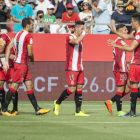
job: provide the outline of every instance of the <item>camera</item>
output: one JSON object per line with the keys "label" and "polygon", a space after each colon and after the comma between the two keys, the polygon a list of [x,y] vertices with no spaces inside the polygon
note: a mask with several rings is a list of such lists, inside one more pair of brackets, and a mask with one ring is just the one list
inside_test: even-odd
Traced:
{"label": "camera", "polygon": [[44,17],[42,16],[41,14],[39,17],[40,19]]}

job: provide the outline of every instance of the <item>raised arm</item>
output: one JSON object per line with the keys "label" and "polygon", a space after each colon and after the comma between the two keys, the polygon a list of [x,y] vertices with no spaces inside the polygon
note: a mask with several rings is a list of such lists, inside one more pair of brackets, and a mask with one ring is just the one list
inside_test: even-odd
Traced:
{"label": "raised arm", "polygon": [[70,40],[70,43],[74,45],[78,45],[83,39],[86,33],[86,23],[84,26],[84,30],[82,34],[78,37],[76,39],[74,38]]}
{"label": "raised arm", "polygon": [[131,52],[140,44],[135,40],[133,41],[130,47],[129,45],[121,46],[116,44],[115,41],[109,39],[107,42],[108,46],[110,46],[115,47],[124,51],[128,51]]}
{"label": "raised arm", "polygon": [[131,32],[130,34],[124,34],[117,32],[115,28],[109,25],[108,26],[111,30],[113,32],[119,36],[125,39],[129,40],[133,40],[134,39],[134,35],[132,34],[135,32]]}

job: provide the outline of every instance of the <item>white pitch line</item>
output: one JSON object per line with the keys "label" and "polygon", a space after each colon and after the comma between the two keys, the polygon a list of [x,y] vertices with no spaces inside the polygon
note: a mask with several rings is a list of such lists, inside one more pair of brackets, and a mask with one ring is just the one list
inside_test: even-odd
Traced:
{"label": "white pitch line", "polygon": [[0,121],[0,123],[55,123],[68,124],[135,124],[140,123],[140,122],[65,122],[59,121],[61,122],[55,121]]}

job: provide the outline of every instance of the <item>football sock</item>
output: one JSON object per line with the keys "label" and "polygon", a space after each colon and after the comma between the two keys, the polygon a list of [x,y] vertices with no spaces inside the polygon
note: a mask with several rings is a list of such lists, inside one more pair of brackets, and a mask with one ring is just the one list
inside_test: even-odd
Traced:
{"label": "football sock", "polygon": [[33,92],[33,90],[29,90],[31,91],[27,91],[27,94],[29,99],[35,110],[36,111],[40,110],[40,107],[38,106],[36,98]]}
{"label": "football sock", "polygon": [[117,92],[116,95],[116,101],[117,111],[121,111],[122,109],[122,93],[121,92]]}
{"label": "football sock", "polygon": [[0,96],[1,108],[4,103],[5,99],[5,93],[4,88],[0,88]]}
{"label": "football sock", "polygon": [[75,99],[76,109],[76,113],[79,113],[81,111],[82,99],[82,91],[76,91],[75,94]]}
{"label": "football sock", "polygon": [[116,100],[116,93],[111,99],[112,102],[114,103]]}
{"label": "football sock", "polygon": [[72,95],[72,93],[68,88],[64,90],[56,102],[56,104],[61,104],[61,102],[67,98],[71,93]]}
{"label": "football sock", "polygon": [[136,105],[138,94],[138,88],[131,88],[130,101],[131,99],[131,109],[135,114],[136,110]]}
{"label": "football sock", "polygon": [[2,108],[3,112],[5,112],[7,111],[7,108],[12,98],[12,95],[16,92],[13,88],[9,88],[8,92],[7,93],[6,98],[3,105],[3,110]]}
{"label": "football sock", "polygon": [[14,93],[12,97],[13,103],[13,110],[17,111],[18,109],[18,92],[16,90],[15,95]]}

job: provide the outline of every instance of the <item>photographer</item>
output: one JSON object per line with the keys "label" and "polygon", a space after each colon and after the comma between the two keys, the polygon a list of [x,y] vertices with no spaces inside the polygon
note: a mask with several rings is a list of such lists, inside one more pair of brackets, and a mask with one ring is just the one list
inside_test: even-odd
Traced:
{"label": "photographer", "polygon": [[[40,25],[42,24],[36,24],[35,27],[35,33],[45,33],[45,29],[48,28],[46,26],[48,25],[42,25],[44,24]],[[41,10],[40,9],[37,13],[37,17],[35,21],[35,23],[45,23],[43,19],[44,17],[44,12]]]}
{"label": "photographer", "polygon": [[[0,0],[0,22],[6,22],[9,17],[10,17],[10,13],[9,8],[5,5],[4,0]],[[2,24],[1,27],[1,32],[7,33],[7,28],[6,24]]]}

